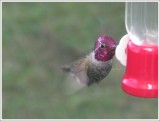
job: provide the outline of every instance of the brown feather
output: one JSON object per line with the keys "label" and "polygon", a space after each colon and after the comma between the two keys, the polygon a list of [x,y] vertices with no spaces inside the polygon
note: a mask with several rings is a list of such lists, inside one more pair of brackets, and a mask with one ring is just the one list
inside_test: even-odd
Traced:
{"label": "brown feather", "polygon": [[72,63],[68,65],[63,66],[62,69],[65,71],[73,74],[75,78],[73,79],[77,79],[75,80],[81,83],[87,83],[88,81],[88,79],[86,71],[86,67],[88,60],[88,56],[84,56],[86,57],[81,58],[76,61],[75,61]]}

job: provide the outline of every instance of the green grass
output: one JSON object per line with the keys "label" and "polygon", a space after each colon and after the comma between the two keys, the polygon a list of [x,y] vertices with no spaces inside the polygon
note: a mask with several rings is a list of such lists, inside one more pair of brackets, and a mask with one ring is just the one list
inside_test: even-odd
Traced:
{"label": "green grass", "polygon": [[118,43],[121,37],[126,34],[124,19],[124,10],[125,8],[124,3],[3,3],[3,39],[2,43],[3,47],[3,78],[3,118],[111,118],[122,118],[157,118],[157,99],[151,99],[139,98],[128,95],[121,90],[121,79],[124,74],[125,70],[116,59],[114,59],[113,68],[111,72],[106,79],[105,79],[98,85],[92,85],[90,88],[86,87],[76,93],[68,94],[65,92],[73,91],[66,80],[66,74],[63,73],[60,68],[63,64],[69,63],[75,59],[88,52],[92,49],[97,38],[100,34],[105,33],[114,37]]}

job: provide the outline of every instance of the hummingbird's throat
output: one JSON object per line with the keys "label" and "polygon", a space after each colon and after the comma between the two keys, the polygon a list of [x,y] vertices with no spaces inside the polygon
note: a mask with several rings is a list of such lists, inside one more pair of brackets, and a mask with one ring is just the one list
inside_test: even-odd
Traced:
{"label": "hummingbird's throat", "polygon": [[101,61],[104,62],[110,60],[110,59],[109,55],[107,51],[101,51],[97,50],[96,52],[95,50],[95,56],[94,56],[97,61]]}

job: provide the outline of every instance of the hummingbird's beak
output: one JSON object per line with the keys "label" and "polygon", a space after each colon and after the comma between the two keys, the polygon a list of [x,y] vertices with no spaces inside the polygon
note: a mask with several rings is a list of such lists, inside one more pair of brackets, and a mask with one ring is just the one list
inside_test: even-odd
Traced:
{"label": "hummingbird's beak", "polygon": [[94,51],[96,52],[97,51],[99,47],[97,47],[97,49],[96,47]]}
{"label": "hummingbird's beak", "polygon": [[96,47],[94,51],[96,52],[100,47],[100,45],[97,47]]}

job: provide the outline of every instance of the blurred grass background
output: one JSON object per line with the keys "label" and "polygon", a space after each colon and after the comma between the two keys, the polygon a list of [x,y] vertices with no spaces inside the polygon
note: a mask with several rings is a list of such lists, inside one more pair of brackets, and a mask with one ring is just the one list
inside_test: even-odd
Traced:
{"label": "blurred grass background", "polygon": [[157,110],[158,105],[157,99],[149,99],[139,98],[128,95],[121,90],[121,79],[126,69],[114,58],[113,63],[113,69],[107,77],[97,85],[95,84],[89,87],[86,87],[79,91],[72,94],[66,94],[66,90],[70,90],[70,88],[65,81],[66,76],[60,69],[61,65],[72,62],[74,60],[87,53],[93,49],[94,43],[100,34],[105,33],[115,38],[118,44],[121,37],[126,34],[124,21],[125,9],[125,3],[3,3],[3,24],[3,39],[2,44],[3,48],[3,83],[3,118],[101,118],[122,118],[157,118]]}

